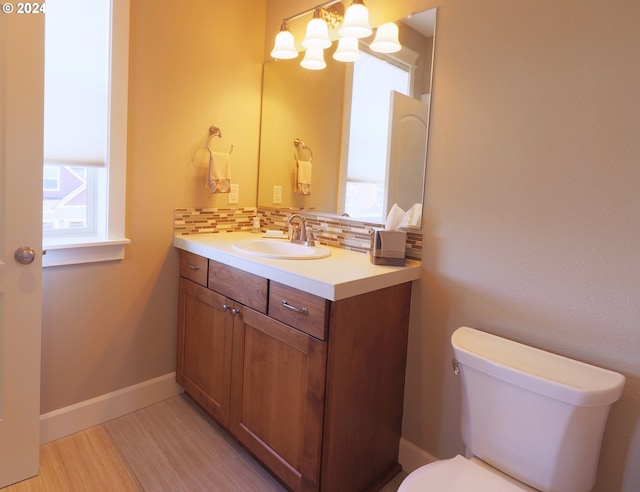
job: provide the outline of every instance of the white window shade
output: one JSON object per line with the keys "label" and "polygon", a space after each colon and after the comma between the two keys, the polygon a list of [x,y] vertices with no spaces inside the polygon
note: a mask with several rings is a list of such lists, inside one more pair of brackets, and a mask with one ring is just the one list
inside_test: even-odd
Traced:
{"label": "white window shade", "polygon": [[[45,21],[45,170],[57,169],[60,175],[59,190],[43,190],[43,248],[48,252],[43,258],[43,267],[124,259],[124,247],[131,242],[124,236],[125,214],[129,25],[130,0],[48,0]],[[62,227],[50,227],[56,220],[62,220]],[[79,228],[78,216],[87,218]],[[47,221],[48,211],[54,216]]]}
{"label": "white window shade", "polygon": [[111,2],[107,0],[47,0],[47,7],[45,69],[44,146],[44,161],[49,164],[70,164],[88,166],[105,166],[107,161],[109,98],[109,83],[111,16]]}
{"label": "white window shade", "polygon": [[409,71],[397,67],[363,51],[361,58],[354,66],[351,106],[350,136],[347,175],[348,181],[384,183],[387,163],[387,155],[389,124],[390,92],[394,90],[406,94],[409,88],[410,76]]}

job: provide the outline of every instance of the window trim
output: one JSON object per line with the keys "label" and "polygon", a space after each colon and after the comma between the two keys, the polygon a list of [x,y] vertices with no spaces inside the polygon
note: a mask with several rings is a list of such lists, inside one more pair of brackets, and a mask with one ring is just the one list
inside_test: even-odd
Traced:
{"label": "window trim", "polygon": [[127,132],[128,100],[128,78],[129,22],[130,0],[112,0],[112,14],[111,47],[109,129],[107,195],[102,202],[106,204],[106,213],[101,215],[105,217],[106,224],[98,224],[98,230],[104,230],[104,237],[96,236],[81,236],[61,238],[51,237],[43,238],[43,249],[46,253],[43,257],[43,267],[116,260],[123,260],[125,246],[131,242],[125,235]]}

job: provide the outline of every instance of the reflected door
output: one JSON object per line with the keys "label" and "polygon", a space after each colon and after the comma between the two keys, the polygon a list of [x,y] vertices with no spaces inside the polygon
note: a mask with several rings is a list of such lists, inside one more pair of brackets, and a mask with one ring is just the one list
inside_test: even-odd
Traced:
{"label": "reflected door", "polygon": [[[39,460],[41,280],[42,210],[42,176],[44,33],[44,15],[5,13],[0,14],[0,487],[37,475]],[[30,247],[36,253],[32,256],[27,248],[19,252],[22,247]]]}
{"label": "reflected door", "polygon": [[416,203],[422,203],[423,198],[424,176],[426,161],[428,126],[428,105],[418,100],[395,91],[391,92],[390,131],[387,165],[386,201],[384,210],[388,213],[391,207],[395,203],[405,211]]}

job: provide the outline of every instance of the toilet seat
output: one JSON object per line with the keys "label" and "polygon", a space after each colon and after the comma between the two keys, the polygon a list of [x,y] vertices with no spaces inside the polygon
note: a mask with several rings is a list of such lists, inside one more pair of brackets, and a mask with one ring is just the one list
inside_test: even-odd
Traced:
{"label": "toilet seat", "polygon": [[455,458],[437,461],[421,467],[409,474],[399,487],[398,492],[519,492],[531,490],[503,478],[480,465],[458,454]]}

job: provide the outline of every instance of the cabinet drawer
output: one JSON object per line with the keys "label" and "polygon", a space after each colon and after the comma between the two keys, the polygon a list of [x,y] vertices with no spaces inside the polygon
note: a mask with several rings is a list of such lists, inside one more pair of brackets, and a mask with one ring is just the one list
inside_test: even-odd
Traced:
{"label": "cabinet drawer", "polygon": [[267,313],[267,295],[268,281],[267,279],[238,269],[213,260],[209,260],[209,264],[208,287],[218,292],[258,311],[262,313]]}
{"label": "cabinet drawer", "polygon": [[329,315],[329,301],[325,299],[276,282],[271,281],[269,295],[269,315],[273,318],[290,325],[312,336],[322,340],[326,340],[327,327]]}
{"label": "cabinet drawer", "polygon": [[205,287],[207,286],[207,273],[208,259],[204,257],[182,250],[180,252],[180,261],[179,272],[180,276],[187,278]]}

